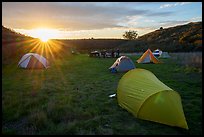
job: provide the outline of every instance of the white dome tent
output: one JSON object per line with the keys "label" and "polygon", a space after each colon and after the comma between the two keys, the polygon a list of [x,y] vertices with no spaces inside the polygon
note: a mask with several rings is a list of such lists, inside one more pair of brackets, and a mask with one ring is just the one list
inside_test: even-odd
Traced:
{"label": "white dome tent", "polygon": [[21,59],[18,64],[19,67],[24,68],[40,68],[40,69],[44,68],[48,68],[48,62],[46,58],[36,53],[28,53],[24,55]]}
{"label": "white dome tent", "polygon": [[170,58],[171,56],[167,53],[169,52],[162,52],[162,54],[157,58]]}
{"label": "white dome tent", "polygon": [[122,57],[119,57],[109,69],[112,73],[121,72],[126,72],[132,69],[135,69],[136,68],[134,63],[129,57],[125,56],[120,56]]}

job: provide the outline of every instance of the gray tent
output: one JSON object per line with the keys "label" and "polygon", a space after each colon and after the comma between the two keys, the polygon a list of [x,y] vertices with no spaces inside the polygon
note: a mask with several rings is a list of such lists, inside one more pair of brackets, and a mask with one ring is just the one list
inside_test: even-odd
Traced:
{"label": "gray tent", "polygon": [[48,62],[46,58],[36,53],[28,53],[24,55],[21,59],[18,64],[19,67],[24,68],[42,68],[40,69],[44,68],[48,68],[49,67]]}
{"label": "gray tent", "polygon": [[134,63],[129,57],[125,56],[122,56],[118,58],[115,62],[109,69],[110,70],[112,71],[110,72],[125,72],[130,70],[136,68]]}
{"label": "gray tent", "polygon": [[168,52],[162,52],[162,54],[157,58],[170,58],[170,54],[169,56]]}

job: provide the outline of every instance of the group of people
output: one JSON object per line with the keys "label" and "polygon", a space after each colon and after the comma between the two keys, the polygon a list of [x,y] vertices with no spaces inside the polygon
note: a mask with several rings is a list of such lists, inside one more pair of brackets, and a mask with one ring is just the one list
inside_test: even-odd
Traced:
{"label": "group of people", "polygon": [[106,50],[102,50],[101,52],[101,56],[104,58],[109,57],[115,58],[113,57],[119,57],[120,56],[120,52],[118,48],[116,51],[112,50],[110,51],[112,52],[107,52]]}
{"label": "group of people", "polygon": [[103,50],[101,51],[94,51],[90,52],[90,55],[88,56],[92,57],[96,57],[109,58],[109,57],[113,58],[117,57],[117,59],[120,55],[120,52],[118,48],[115,52],[113,49],[110,51]]}

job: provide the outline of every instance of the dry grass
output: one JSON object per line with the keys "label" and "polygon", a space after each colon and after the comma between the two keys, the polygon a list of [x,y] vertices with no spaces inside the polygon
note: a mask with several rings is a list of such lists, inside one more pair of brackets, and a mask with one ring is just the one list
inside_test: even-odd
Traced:
{"label": "dry grass", "polygon": [[[177,63],[179,65],[185,66],[188,67],[194,67],[198,68],[202,70],[202,52],[179,52],[175,53],[169,53],[169,54],[171,57],[171,61],[173,61]],[[144,53],[140,52],[137,52],[139,53],[121,53],[121,55],[130,56],[140,56]]]}
{"label": "dry grass", "polygon": [[169,53],[169,54],[175,62],[176,61],[179,65],[183,65],[189,67],[194,67],[198,68],[202,70],[202,52],[182,52],[178,53]]}

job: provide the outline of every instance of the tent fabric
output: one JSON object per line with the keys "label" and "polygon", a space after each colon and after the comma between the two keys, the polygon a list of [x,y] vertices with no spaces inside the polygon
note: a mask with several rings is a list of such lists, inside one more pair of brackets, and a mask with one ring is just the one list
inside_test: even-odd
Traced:
{"label": "tent fabric", "polygon": [[159,57],[162,53],[163,52],[159,49],[157,49],[153,51],[153,55],[156,57]]}
{"label": "tent fabric", "polygon": [[21,59],[18,64],[19,67],[24,68],[48,68],[48,62],[46,58],[36,53],[28,53],[24,55]]}
{"label": "tent fabric", "polygon": [[157,58],[170,58],[170,54],[169,56],[168,52],[162,52],[162,54]]}
{"label": "tent fabric", "polygon": [[136,68],[134,63],[129,57],[125,56],[122,56],[118,58],[117,59],[114,63],[109,69],[110,70],[112,71],[110,72],[125,72],[130,70]]}
{"label": "tent fabric", "polygon": [[161,63],[162,62],[158,60],[152,53],[150,49],[149,49],[136,61],[139,63],[152,63],[150,62],[157,64],[157,63]]}
{"label": "tent fabric", "polygon": [[120,106],[125,109],[136,117],[140,119],[147,120],[164,124],[183,128],[188,129],[188,127],[183,110],[182,105],[181,98],[179,94],[175,91],[163,83],[151,72],[147,70],[138,68],[129,71],[121,78],[118,84],[117,91],[117,99],[119,106]]}
{"label": "tent fabric", "polygon": [[27,68],[34,68],[32,67],[39,68],[44,68],[43,62],[42,64],[37,58],[31,56],[28,64],[27,63]]}

